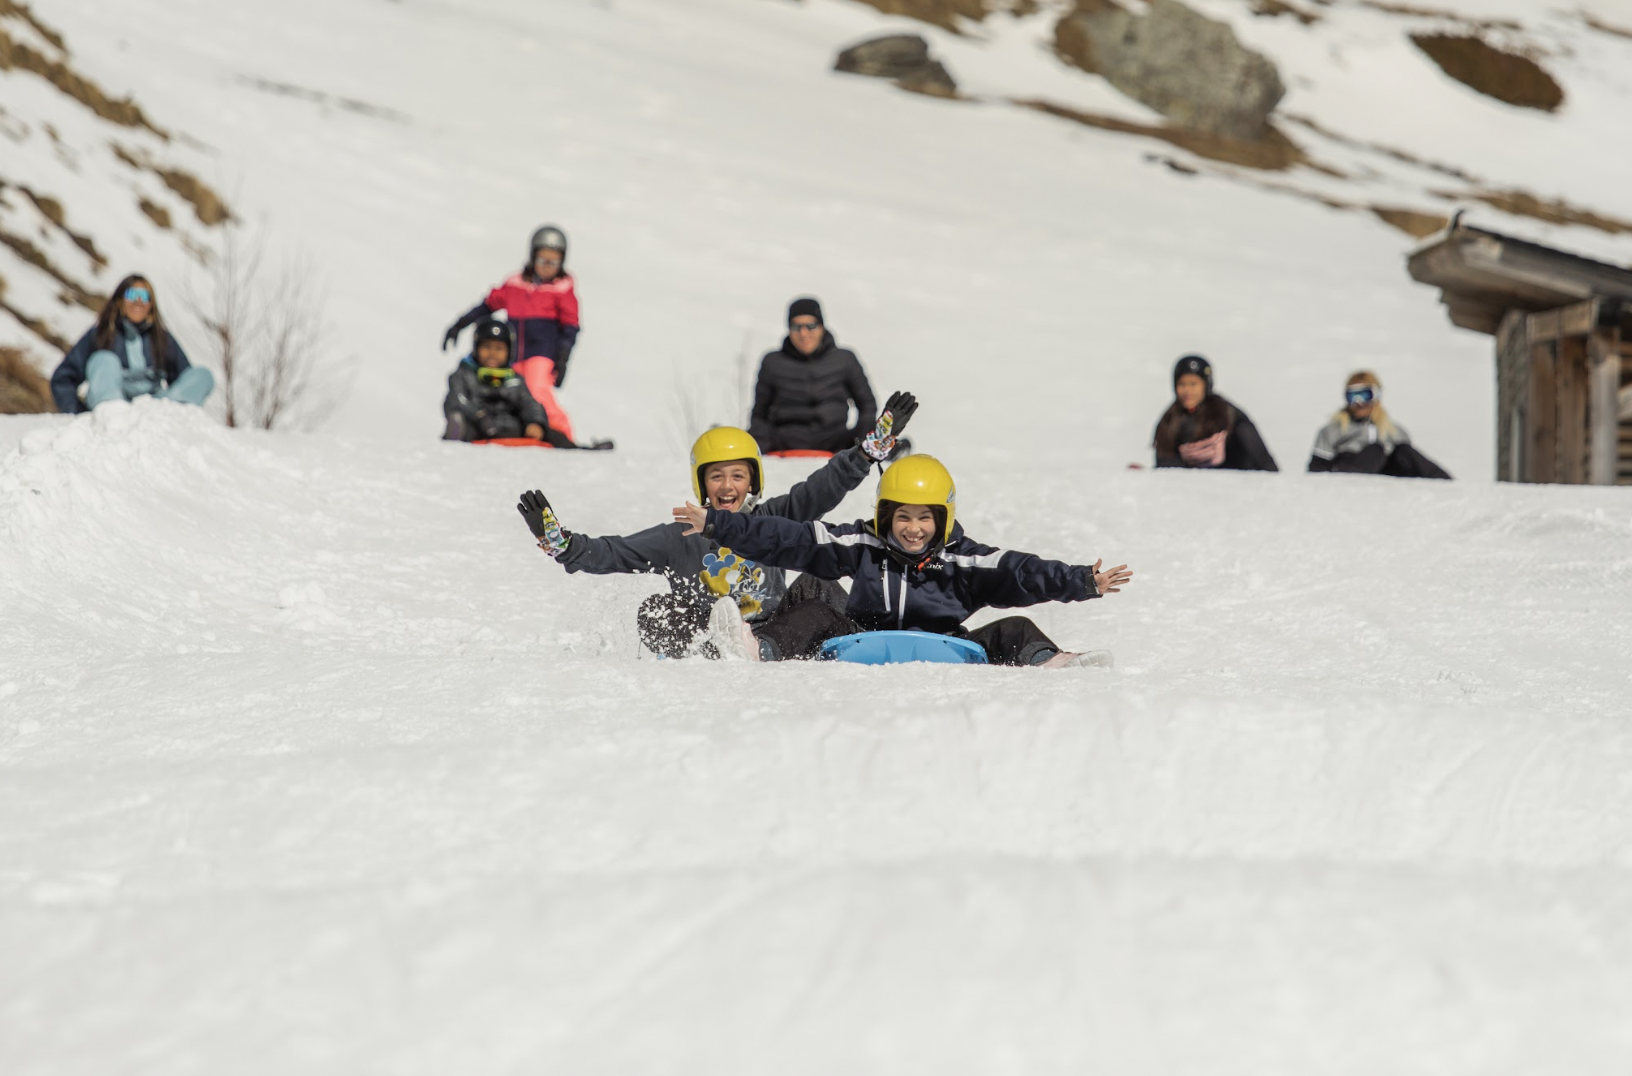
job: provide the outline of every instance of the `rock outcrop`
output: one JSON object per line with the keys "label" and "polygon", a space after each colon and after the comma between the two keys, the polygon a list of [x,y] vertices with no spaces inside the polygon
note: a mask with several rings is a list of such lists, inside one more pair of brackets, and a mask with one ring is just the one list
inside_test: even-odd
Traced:
{"label": "rock outcrop", "polygon": [[930,55],[928,42],[917,34],[895,34],[872,39],[843,50],[837,58],[834,69],[841,72],[890,79],[905,89],[934,96],[953,97],[957,96],[957,86],[947,69]]}
{"label": "rock outcrop", "polygon": [[1269,133],[1268,118],[1286,91],[1273,62],[1243,46],[1226,24],[1207,18],[1176,0],[1154,0],[1142,16],[1110,0],[1080,0],[1056,27],[1056,46],[1061,55],[1085,70],[1102,75],[1120,91],[1159,112],[1175,125],[1232,139],[1254,141]]}

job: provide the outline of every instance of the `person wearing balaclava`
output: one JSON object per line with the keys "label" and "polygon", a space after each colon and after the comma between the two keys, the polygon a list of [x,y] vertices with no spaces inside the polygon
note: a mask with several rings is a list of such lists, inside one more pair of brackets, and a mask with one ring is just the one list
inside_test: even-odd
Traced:
{"label": "person wearing balaclava", "polygon": [[[788,310],[788,332],[779,349],[762,356],[748,430],[763,451],[810,450],[837,452],[850,447],[875,426],[878,405],[865,373],[855,353],[839,346],[825,325],[822,309],[817,299],[806,297],[793,300]],[[854,425],[847,420],[853,404],[857,413]]]}
{"label": "person wearing balaclava", "polygon": [[1178,360],[1173,370],[1174,400],[1157,424],[1154,436],[1156,467],[1277,471],[1277,465],[1248,415],[1213,391],[1213,367],[1207,359],[1198,355],[1185,355]]}
{"label": "person wearing balaclava", "polygon": [[1448,479],[1452,476],[1414,447],[1407,432],[1391,419],[1380,401],[1381,385],[1376,374],[1367,369],[1352,374],[1345,385],[1345,404],[1317,434],[1307,469],[1311,472],[1340,472],[1437,479]]}

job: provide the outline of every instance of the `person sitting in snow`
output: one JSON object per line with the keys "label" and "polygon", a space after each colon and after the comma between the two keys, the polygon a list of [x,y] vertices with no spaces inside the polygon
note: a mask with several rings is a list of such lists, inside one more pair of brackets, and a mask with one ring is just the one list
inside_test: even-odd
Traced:
{"label": "person sitting in snow", "polygon": [[[788,309],[788,333],[779,349],[762,356],[748,430],[765,451],[805,450],[838,451],[855,443],[858,437],[874,426],[877,410],[875,397],[860,363],[853,351],[837,347],[834,337],[825,327],[821,306],[815,298],[797,298]],[[853,404],[858,414],[854,428],[848,424],[849,407]]]}
{"label": "person sitting in snow", "polygon": [[534,399],[522,378],[510,366],[514,350],[514,331],[509,323],[487,318],[475,325],[473,354],[464,358],[449,376],[444,406],[446,425],[443,440],[464,441],[523,437],[541,441],[560,448],[578,448],[572,441],[550,427],[545,409]]}
{"label": "person sitting in snow", "polygon": [[[192,366],[182,348],[165,326],[152,283],[140,273],[126,276],[115,287],[96,318],[96,322],[65,355],[50,379],[52,395],[60,412],[72,414],[92,409],[108,400],[129,400],[145,395],[200,406],[214,389],[214,377],[208,369]],[[86,392],[82,403],[79,394],[82,383]]]}
{"label": "person sitting in snow", "polygon": [[760,563],[829,579],[850,578],[852,582],[844,610],[819,602],[790,603],[757,625],[745,622],[723,601],[710,614],[711,637],[723,652],[751,660],[815,658],[826,640],[855,633],[879,630],[919,630],[969,639],[982,647],[993,665],[1059,667],[1110,664],[1109,651],[1066,652],[1024,616],[1005,617],[969,631],[961,624],[983,607],[1016,608],[1052,601],[1083,601],[1118,592],[1133,577],[1126,565],[1102,570],[1102,559],[1090,567],[987,546],[969,539],[955,518],[955,488],[949,471],[932,456],[910,455],[893,462],[880,478],[873,519],[842,525],[735,514],[689,503],[673,511],[675,521],[686,524],[684,533],[714,540]]}
{"label": "person sitting in snow", "polygon": [[548,415],[550,427],[570,440],[573,436],[571,421],[557,399],[554,390],[563,384],[567,368],[580,328],[579,306],[573,278],[564,268],[568,240],[561,228],[547,224],[535,230],[531,239],[528,262],[521,271],[507,279],[445,330],[443,351],[454,345],[463,328],[503,310],[516,330],[516,352],[512,365]]}
{"label": "person sitting in snow", "polygon": [[1154,439],[1156,466],[1269,471],[1279,470],[1251,419],[1228,400],[1213,392],[1213,371],[1210,362],[1197,354],[1180,357],[1173,370],[1174,401],[1156,424]]}
{"label": "person sitting in snow", "polygon": [[1361,370],[1352,375],[1345,385],[1345,408],[1335,413],[1325,427],[1318,432],[1307,468],[1309,472],[1340,472],[1437,479],[1450,479],[1450,475],[1411,444],[1409,435],[1389,417],[1380,401],[1381,382],[1370,370]]}
{"label": "person sitting in snow", "polygon": [[[843,588],[823,580],[801,579],[788,588],[781,569],[757,563],[725,543],[688,532],[680,524],[663,524],[626,536],[593,537],[564,530],[542,491],[524,492],[517,508],[542,549],[569,573],[602,574],[655,573],[665,575],[670,591],[645,598],[636,616],[639,638],[648,650],[673,659],[698,650],[707,655],[718,655],[702,636],[715,601],[728,603],[737,619],[759,624],[783,605],[796,602],[844,603]],[[918,406],[911,393],[892,394],[874,429],[858,445],[841,451],[786,494],[761,501],[763,468],[759,445],[745,430],[719,426],[698,437],[691,450],[691,482],[698,501],[717,513],[807,521],[829,512],[860,484],[872,463],[886,459],[895,447],[895,440]]]}

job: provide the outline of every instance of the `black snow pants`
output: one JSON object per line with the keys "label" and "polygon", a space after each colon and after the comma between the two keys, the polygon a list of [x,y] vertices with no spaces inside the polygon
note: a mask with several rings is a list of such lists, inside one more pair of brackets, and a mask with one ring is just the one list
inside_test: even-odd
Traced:
{"label": "black snow pants", "polygon": [[1397,445],[1390,453],[1380,444],[1372,444],[1357,452],[1337,454],[1328,467],[1319,469],[1335,472],[1372,474],[1399,477],[1437,479],[1451,479],[1450,475],[1437,464],[1410,444]]}
{"label": "black snow pants", "polygon": [[[831,639],[868,630],[828,602],[806,602],[792,605],[786,603],[762,625],[755,630],[762,643],[769,642],[777,659],[810,659],[819,655],[822,644]],[[1027,617],[1013,616],[999,619],[962,635],[984,649],[991,664],[1021,666],[1040,664],[1059,652],[1059,647]]]}
{"label": "black snow pants", "polygon": [[[686,587],[679,590],[651,595],[643,601],[637,613],[637,627],[642,644],[651,651],[670,658],[685,658],[707,624],[715,599],[696,588]],[[800,574],[785,593],[776,615],[792,607],[808,604],[829,608],[836,612],[843,609],[849,597],[838,583]],[[706,640],[699,648],[706,657],[718,657]],[[761,625],[755,625],[756,635]]]}

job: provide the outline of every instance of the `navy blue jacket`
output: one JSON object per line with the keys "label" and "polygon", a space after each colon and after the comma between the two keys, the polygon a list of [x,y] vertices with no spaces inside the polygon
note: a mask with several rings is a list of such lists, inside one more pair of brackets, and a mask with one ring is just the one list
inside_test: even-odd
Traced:
{"label": "navy blue jacket", "polygon": [[[51,376],[50,383],[55,402],[61,412],[71,414],[82,412],[87,409],[77,395],[78,388],[85,381],[87,360],[96,349],[94,341],[96,331],[93,325],[66,354]],[[186,354],[173,336],[166,331],[166,354],[165,369],[156,371],[156,379],[163,384],[172,382],[191,365]],[[155,368],[152,335],[152,321],[138,328],[145,359],[150,370]],[[120,329],[109,349],[125,364],[124,342],[121,329],[126,320],[120,317]]]}
{"label": "navy blue jacket", "polygon": [[952,540],[942,549],[917,559],[877,538],[871,523],[859,521],[853,524],[801,523],[789,519],[709,510],[704,534],[756,561],[829,579],[852,578],[846,614],[866,630],[918,629],[941,634],[962,635],[961,623],[981,608],[1017,608],[1049,601],[1079,601],[1099,597],[1092,569],[980,544],[966,537],[959,524],[954,524]]}

